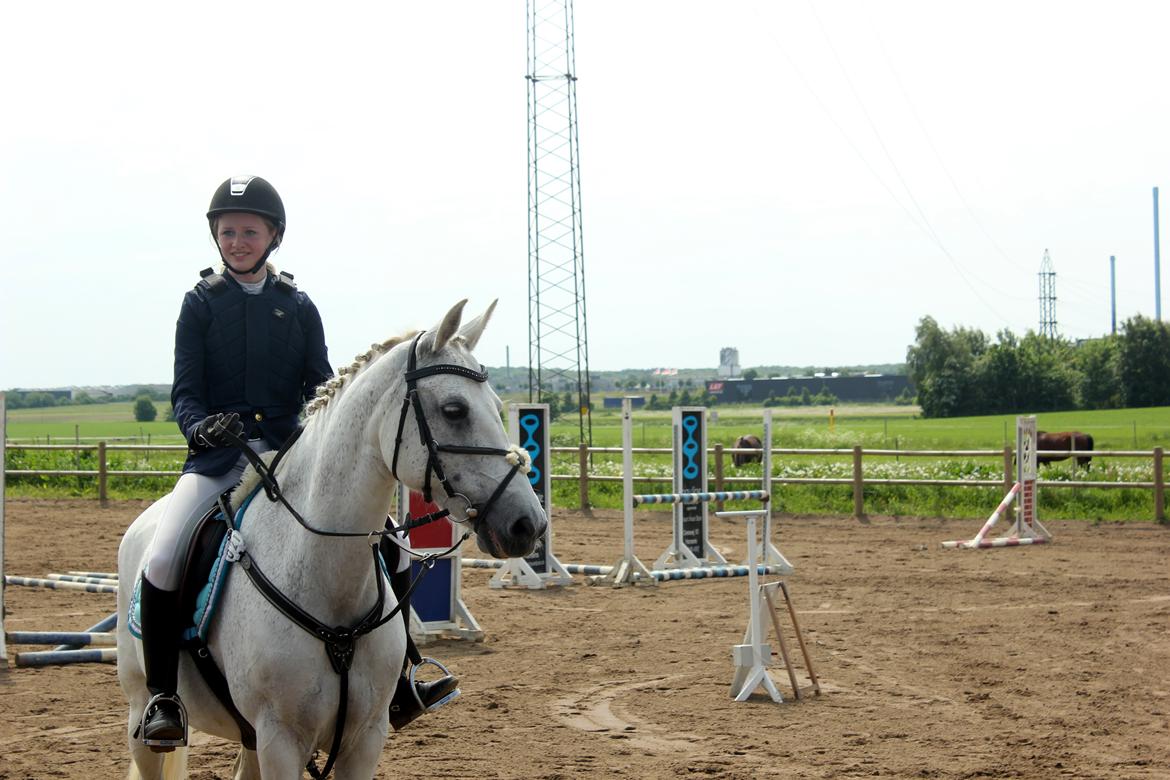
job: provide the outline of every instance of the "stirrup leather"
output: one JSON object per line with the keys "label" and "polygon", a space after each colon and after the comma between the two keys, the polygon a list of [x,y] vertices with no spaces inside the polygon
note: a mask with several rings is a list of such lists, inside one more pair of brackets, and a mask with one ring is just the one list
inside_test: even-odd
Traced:
{"label": "stirrup leather", "polygon": [[451,674],[447,667],[435,659],[428,657],[422,657],[419,663],[412,665],[409,675],[410,690],[417,703],[420,710],[426,712],[432,712],[451,702],[461,694],[461,690],[457,687],[447,694],[427,707],[419,696],[415,677],[420,667],[427,665],[436,666],[445,677]]}
{"label": "stirrup leather", "polygon": [[[180,698],[175,694],[160,693],[153,696],[148,702],[143,711],[136,734],[141,736],[143,744],[159,752],[165,752],[178,747],[186,747],[188,743],[188,718],[186,709]],[[145,734],[146,722],[162,702],[171,702],[178,708],[182,730],[182,737],[178,739],[148,739]]]}

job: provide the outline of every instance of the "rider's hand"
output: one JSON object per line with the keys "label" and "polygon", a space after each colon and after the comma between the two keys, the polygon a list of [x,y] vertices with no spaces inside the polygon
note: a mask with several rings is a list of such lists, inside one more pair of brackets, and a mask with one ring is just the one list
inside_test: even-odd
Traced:
{"label": "rider's hand", "polygon": [[224,433],[231,433],[237,438],[243,433],[244,425],[240,422],[238,413],[220,413],[209,415],[197,427],[193,435],[193,441],[199,447],[210,448],[231,446],[233,443]]}

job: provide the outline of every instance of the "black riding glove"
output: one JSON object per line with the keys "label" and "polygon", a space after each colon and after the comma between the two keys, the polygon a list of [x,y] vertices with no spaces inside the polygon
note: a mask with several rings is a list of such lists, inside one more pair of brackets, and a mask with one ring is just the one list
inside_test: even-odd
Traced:
{"label": "black riding glove", "polygon": [[207,416],[197,427],[192,437],[194,445],[204,448],[211,448],[232,446],[233,442],[228,439],[225,433],[230,433],[237,437],[243,433],[244,427],[239,418],[239,413],[218,413]]}

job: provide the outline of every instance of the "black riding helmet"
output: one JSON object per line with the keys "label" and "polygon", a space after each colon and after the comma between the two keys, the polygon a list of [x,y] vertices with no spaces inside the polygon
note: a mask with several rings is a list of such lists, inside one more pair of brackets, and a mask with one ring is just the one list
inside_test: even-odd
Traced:
{"label": "black riding helmet", "polygon": [[272,221],[276,229],[276,235],[261,259],[246,273],[254,273],[262,267],[273,250],[280,245],[285,232],[286,222],[285,210],[281,197],[273,186],[263,178],[255,176],[237,176],[225,180],[214,193],[207,214],[210,229],[215,239],[215,218],[222,214],[239,212],[255,214]]}

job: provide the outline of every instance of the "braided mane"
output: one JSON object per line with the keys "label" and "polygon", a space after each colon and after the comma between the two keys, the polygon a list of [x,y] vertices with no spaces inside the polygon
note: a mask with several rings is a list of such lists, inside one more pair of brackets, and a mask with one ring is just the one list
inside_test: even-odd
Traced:
{"label": "braided mane", "polygon": [[327,406],[331,398],[342,391],[352,378],[389,351],[395,346],[414,337],[418,331],[412,331],[405,334],[393,337],[383,342],[372,344],[369,350],[356,356],[354,360],[350,365],[338,369],[338,375],[319,386],[316,390],[315,397],[306,405],[305,410],[306,415],[311,415]]}

